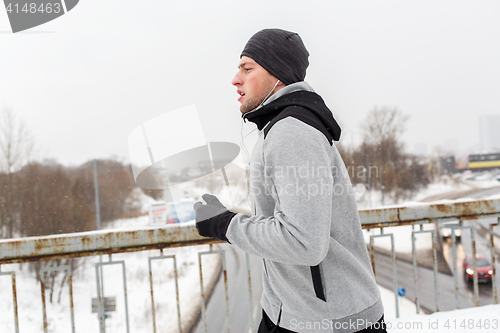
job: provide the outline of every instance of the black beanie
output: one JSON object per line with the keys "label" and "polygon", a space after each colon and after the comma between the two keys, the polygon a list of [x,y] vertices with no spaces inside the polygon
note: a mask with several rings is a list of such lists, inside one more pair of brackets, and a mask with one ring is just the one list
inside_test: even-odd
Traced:
{"label": "black beanie", "polygon": [[300,37],[297,33],[279,29],[264,29],[253,35],[247,43],[240,57],[246,56],[252,59],[274,76],[286,85],[305,80],[306,70],[309,64],[308,59],[309,54]]}

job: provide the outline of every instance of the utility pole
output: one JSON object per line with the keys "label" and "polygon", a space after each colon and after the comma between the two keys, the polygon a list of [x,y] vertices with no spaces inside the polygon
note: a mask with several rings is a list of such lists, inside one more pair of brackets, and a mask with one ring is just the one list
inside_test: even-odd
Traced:
{"label": "utility pole", "polygon": [[383,166],[380,167],[381,175],[381,184],[382,200],[382,207],[384,204],[384,196],[385,192],[384,179],[384,175]]}
{"label": "utility pole", "polygon": [[97,226],[97,230],[100,230],[101,228],[100,213],[99,194],[98,183],[97,172],[97,168],[96,161],[94,158],[93,162],[94,172],[94,177],[95,195],[96,215]]}
{"label": "utility pole", "polygon": [[[95,196],[96,215],[97,229],[98,230],[102,229],[101,228],[100,212],[99,193],[97,173],[97,166],[95,158],[93,161],[94,178]],[[103,278],[102,265],[100,267],[100,273],[99,271],[101,287],[100,289],[102,293],[99,315],[100,319],[102,316],[102,320],[104,323],[104,331],[100,333],[105,333],[105,321],[106,317],[105,312],[105,302],[104,295]],[[102,257],[103,256],[99,256],[99,262],[102,264]],[[99,295],[98,296],[99,299]]]}
{"label": "utility pole", "polygon": [[369,161],[369,154],[366,154],[366,165],[367,175],[366,175],[368,191],[369,203],[369,204],[370,209],[372,205],[371,198],[371,173]]}

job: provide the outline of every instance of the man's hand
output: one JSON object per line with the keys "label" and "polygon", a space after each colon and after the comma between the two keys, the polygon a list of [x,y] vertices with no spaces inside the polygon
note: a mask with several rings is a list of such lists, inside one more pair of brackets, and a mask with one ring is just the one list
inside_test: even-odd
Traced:
{"label": "man's hand", "polygon": [[215,196],[208,194],[204,194],[202,197],[206,204],[199,202],[195,203],[193,207],[195,211],[196,221],[196,227],[200,236],[209,237],[229,242],[226,237],[226,233],[231,220],[236,214],[227,210],[227,209]]}

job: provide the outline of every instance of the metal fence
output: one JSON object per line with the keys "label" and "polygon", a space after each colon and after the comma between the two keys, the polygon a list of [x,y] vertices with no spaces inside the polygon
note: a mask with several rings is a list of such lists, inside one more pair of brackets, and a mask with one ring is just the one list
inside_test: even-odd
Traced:
{"label": "metal fence", "polygon": [[[45,261],[101,255],[109,255],[109,262],[95,263],[98,312],[100,332],[105,332],[106,302],[102,294],[102,265],[121,265],[123,273],[123,287],[126,316],[126,329],[130,333],[127,303],[126,267],[124,261],[113,261],[111,254],[152,250],[161,250],[160,256],[149,258],[149,276],[152,312],[152,332],[157,332],[153,283],[151,264],[152,260],[172,259],[174,264],[174,274],[176,293],[177,311],[178,331],[182,332],[179,302],[177,263],[175,255],[163,255],[163,249],[167,248],[219,243],[218,241],[199,236],[194,225],[170,225],[166,227],[156,227],[121,230],[105,230],[81,233],[1,240],[0,245],[0,276],[10,275],[12,287],[12,303],[15,331],[19,333],[18,303],[16,285],[16,271],[2,272],[2,265],[6,264]],[[427,233],[431,235],[433,264],[435,306],[436,311],[440,311],[437,251],[439,244],[437,228],[441,223],[453,221],[452,229],[470,229],[472,252],[474,263],[473,287],[475,306],[479,306],[477,265],[476,258],[476,229],[464,225],[464,220],[472,220],[482,217],[493,217],[500,219],[500,200],[480,200],[437,204],[425,204],[413,206],[362,210],[360,213],[363,229],[379,229],[380,233],[370,235],[369,247],[374,274],[377,270],[375,240],[386,237],[391,239],[390,257],[392,261],[392,283],[396,304],[396,316],[399,317],[398,286],[396,251],[393,234],[385,231],[388,227],[411,226],[412,248],[412,261],[414,284],[414,299],[417,312],[420,312],[419,277],[417,273],[417,235]],[[214,250],[210,244],[210,250],[198,253],[200,273],[200,291],[202,302],[202,319],[207,332],[205,308],[207,301],[203,284],[201,261],[203,255],[219,253],[222,257],[222,273],[225,293],[227,329],[230,333],[228,299],[233,296],[228,294],[227,282],[227,270],[224,250]],[[72,332],[76,332],[73,307],[72,271],[70,266],[55,266],[43,269],[39,278],[43,308],[43,315],[44,332],[48,332],[45,305],[45,274],[54,270],[64,270],[68,278]],[[488,229],[492,263],[492,275],[493,303],[498,304],[494,238],[494,228],[499,223],[492,223]],[[455,288],[455,300],[456,308],[460,307],[455,231],[452,234],[453,273]],[[249,299],[252,304],[252,286],[249,255],[245,255],[248,278],[241,283],[248,283]],[[425,230],[424,225],[433,225],[437,227],[430,230]],[[251,325],[255,331],[254,318],[250,312]]]}

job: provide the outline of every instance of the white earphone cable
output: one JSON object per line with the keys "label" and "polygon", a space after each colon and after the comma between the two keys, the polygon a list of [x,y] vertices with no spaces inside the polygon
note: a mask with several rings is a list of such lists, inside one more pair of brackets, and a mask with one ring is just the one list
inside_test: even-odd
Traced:
{"label": "white earphone cable", "polygon": [[[245,172],[247,181],[247,191],[249,194],[249,181],[250,161],[250,155],[245,145],[244,140],[245,138],[254,132],[257,128],[254,129],[248,133],[244,136],[243,135],[243,125],[244,121],[242,117],[241,126],[240,134],[241,136],[240,146],[245,155],[244,162],[246,166],[245,168]],[[256,109],[262,105],[269,97],[273,92],[277,85],[279,84],[280,80],[277,80],[277,81],[274,86],[268,94],[258,106],[249,112],[250,112]],[[246,199],[248,205],[250,208],[249,196],[247,196]]]}

